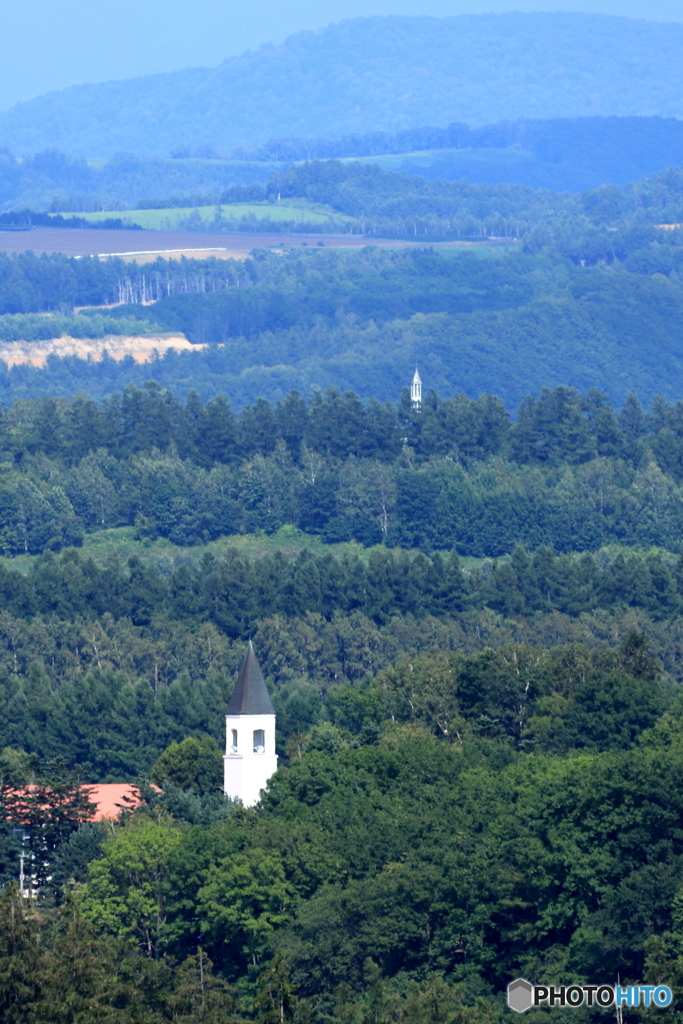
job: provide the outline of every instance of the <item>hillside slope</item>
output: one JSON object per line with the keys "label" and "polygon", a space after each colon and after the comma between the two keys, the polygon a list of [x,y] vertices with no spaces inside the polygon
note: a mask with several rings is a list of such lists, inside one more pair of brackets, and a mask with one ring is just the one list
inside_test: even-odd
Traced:
{"label": "hillside slope", "polygon": [[73,87],[20,104],[0,116],[0,144],[23,154],[52,146],[101,158],[123,149],[151,155],[166,153],[177,144],[210,144],[224,149],[284,136],[338,136],[345,133],[403,129],[430,123],[445,124],[455,120],[481,124],[505,118],[543,118],[600,115],[683,116],[683,67],[679,57],[683,41],[683,26],[575,13],[512,13],[444,18],[377,17],[348,20],[322,30],[295,34],[280,46],[267,46],[226,61],[214,69],[193,69],[123,81]]}
{"label": "hillside slope", "polygon": [[[21,160],[0,152],[0,209],[115,210],[133,206],[141,200],[166,200],[170,197],[217,197],[231,186],[262,185],[278,171],[286,171],[291,162],[333,159],[359,160],[430,179],[519,184],[558,191],[580,191],[609,183],[624,184],[683,163],[683,119],[656,117],[596,117],[507,121],[471,129],[460,122],[445,128],[421,127],[398,133],[378,132],[351,135],[336,140],[312,138],[273,140],[251,151],[242,151],[245,159],[185,158],[159,159],[120,154],[97,166],[52,149]],[[256,189],[247,197],[252,199],[259,193]]]}
{"label": "hillside slope", "polygon": [[[53,333],[100,337],[121,323],[120,335],[164,333],[210,348],[171,354],[150,366],[104,360],[49,359],[46,370],[17,365],[7,373],[0,363],[0,402],[84,392],[97,398],[153,378],[182,398],[194,388],[206,399],[222,391],[236,409],[265,398],[276,403],[294,388],[308,397],[330,386],[354,391],[364,399],[396,400],[418,362],[425,387],[443,395],[496,393],[510,410],[543,387],[574,386],[584,393],[595,386],[620,405],[632,390],[649,403],[657,394],[676,402],[683,392],[683,282],[683,247],[651,231],[652,242],[611,267],[578,265],[547,249],[541,253],[498,251],[500,257],[417,250],[390,251],[367,248],[355,253],[325,248],[301,248],[285,256],[260,251],[246,263],[207,261],[137,265],[48,257],[40,265],[51,270],[42,294],[32,285],[39,260],[30,254],[0,259],[0,330],[7,340],[50,337],[50,321],[59,328]],[[111,305],[121,293],[140,298],[143,285],[146,296],[172,293],[158,302],[93,310],[93,331],[65,318],[11,313],[22,297],[25,309],[58,310],[65,305]],[[647,240],[647,230],[633,230],[634,245]],[[143,320],[136,333],[132,317]]]}

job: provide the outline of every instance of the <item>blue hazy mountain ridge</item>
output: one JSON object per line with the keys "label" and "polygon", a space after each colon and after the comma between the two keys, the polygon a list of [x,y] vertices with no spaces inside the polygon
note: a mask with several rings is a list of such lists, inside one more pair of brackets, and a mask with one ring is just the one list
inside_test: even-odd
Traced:
{"label": "blue hazy mountain ridge", "polygon": [[23,155],[51,146],[93,157],[106,157],[124,149],[143,155],[161,155],[180,144],[209,144],[226,150],[238,145],[253,146],[273,137],[334,135],[380,130],[395,131],[431,122],[483,124],[504,119],[642,115],[683,116],[683,25],[655,23],[601,14],[518,13],[438,17],[373,17],[347,20],[319,31],[294,34],[280,46],[266,45],[209,69],[195,68],[129,80],[76,86],[19,104],[0,116],[0,143]]}

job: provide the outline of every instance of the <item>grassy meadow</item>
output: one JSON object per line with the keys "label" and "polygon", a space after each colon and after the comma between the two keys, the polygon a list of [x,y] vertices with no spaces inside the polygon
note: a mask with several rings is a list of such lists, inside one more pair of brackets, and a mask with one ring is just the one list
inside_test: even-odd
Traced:
{"label": "grassy meadow", "polygon": [[[190,224],[206,228],[215,227],[217,223],[226,222],[230,223],[250,219],[269,221],[280,221],[284,224],[296,223],[313,225],[326,224],[332,219],[342,220],[339,216],[292,205],[254,203],[250,204],[229,204],[194,207],[113,211],[98,211],[73,214],[95,224],[115,217],[148,230],[181,230]],[[65,217],[73,215],[66,212]]]}
{"label": "grassy meadow", "polygon": [[[220,558],[231,548],[253,558],[278,552],[288,559],[293,559],[306,549],[318,557],[328,552],[338,557],[351,552],[367,559],[371,550],[354,541],[335,544],[324,544],[320,538],[308,535],[293,526],[284,526],[272,535],[261,533],[225,536],[201,545],[189,546],[174,545],[164,538],[153,540],[138,538],[134,526],[122,526],[87,534],[79,550],[83,556],[92,557],[100,567],[113,559],[124,561],[134,556],[153,564],[163,572],[171,572],[179,564],[198,564],[207,553]],[[22,554],[11,558],[0,556],[0,565],[25,574],[39,555]]]}
{"label": "grassy meadow", "polygon": [[[179,565],[198,565],[207,554],[221,559],[230,550],[236,550],[250,558],[257,558],[277,553],[292,561],[306,549],[317,558],[329,553],[338,559],[353,554],[366,562],[377,548],[364,546],[356,541],[329,544],[290,525],[285,525],[273,534],[255,533],[224,536],[200,545],[178,546],[162,537],[153,540],[140,538],[134,526],[115,527],[87,534],[79,551],[82,556],[92,558],[99,567],[116,560],[124,562],[133,557],[154,565],[164,574],[170,573]],[[40,555],[20,554],[13,557],[0,556],[0,567],[26,574]],[[461,564],[466,571],[481,570],[491,559],[461,556]],[[509,561],[509,555],[502,555],[497,560],[498,564]],[[670,560],[676,556],[661,552]],[[414,549],[411,554],[418,555]]]}
{"label": "grassy meadow", "polygon": [[[175,545],[162,536],[153,540],[139,537],[134,526],[115,527],[86,534],[82,546],[77,549],[82,556],[92,558],[100,568],[115,561],[125,562],[133,557],[154,566],[164,575],[169,575],[180,565],[197,566],[207,554],[219,559],[233,549],[253,560],[278,553],[288,560],[295,560],[305,549],[317,558],[329,554],[336,558],[343,558],[348,555],[359,557],[366,564],[374,551],[387,550],[383,546],[367,547],[354,540],[340,543],[324,543],[319,536],[306,534],[295,526],[285,525],[271,535],[261,532],[223,536],[203,544],[186,546]],[[659,557],[672,568],[679,556],[659,546],[636,546],[609,544],[602,546],[595,556],[601,565],[611,564],[618,556]],[[510,554],[504,554],[493,560],[488,557],[460,556],[460,564],[465,572],[483,572],[486,576],[494,561],[499,566],[510,561]],[[13,557],[0,555],[0,568],[27,574],[40,555],[20,554]],[[409,555],[416,556],[420,553],[415,549],[399,549],[394,551],[407,550]]]}
{"label": "grassy meadow", "polygon": [[418,174],[433,166],[452,162],[457,164],[465,175],[469,167],[480,169],[483,166],[489,166],[493,170],[513,170],[522,165],[527,165],[535,160],[534,155],[529,150],[510,148],[473,148],[451,149],[432,149],[412,152],[343,158],[341,162],[350,163],[376,164],[388,171],[413,173]]}

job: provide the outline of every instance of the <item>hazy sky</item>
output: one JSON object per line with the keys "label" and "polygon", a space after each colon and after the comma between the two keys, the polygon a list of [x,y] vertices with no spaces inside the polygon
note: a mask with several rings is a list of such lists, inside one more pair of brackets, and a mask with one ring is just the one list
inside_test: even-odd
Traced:
{"label": "hazy sky", "polygon": [[683,21],[683,0],[600,0],[507,0],[342,0],[246,0],[42,0],[3,0],[1,11],[0,109],[50,90],[84,82],[93,82],[179,69],[188,66],[213,66],[228,57],[268,42],[280,43],[292,32],[323,27],[330,22],[363,15],[414,14],[446,15],[509,11],[567,10],[615,14],[661,21]]}

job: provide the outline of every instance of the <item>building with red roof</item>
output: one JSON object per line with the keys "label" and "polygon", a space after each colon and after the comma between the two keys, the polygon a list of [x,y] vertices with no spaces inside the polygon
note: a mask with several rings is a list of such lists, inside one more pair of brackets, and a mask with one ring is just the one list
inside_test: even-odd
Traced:
{"label": "building with red roof", "polygon": [[91,802],[96,805],[96,811],[89,820],[94,822],[106,819],[115,819],[124,810],[134,811],[143,801],[139,790],[135,785],[128,783],[113,783],[111,784],[98,784],[88,785],[84,787]]}

